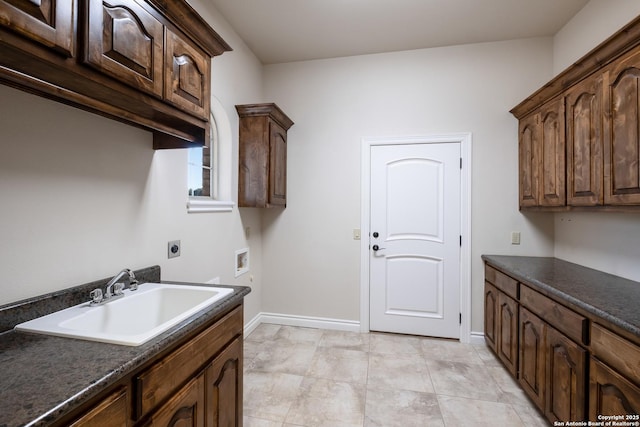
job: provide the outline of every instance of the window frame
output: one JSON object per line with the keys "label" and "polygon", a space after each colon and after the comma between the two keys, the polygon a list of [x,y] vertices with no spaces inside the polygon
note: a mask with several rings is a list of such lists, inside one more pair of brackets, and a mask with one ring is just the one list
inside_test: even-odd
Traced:
{"label": "window frame", "polygon": [[[210,126],[210,137],[206,146],[210,150],[210,196],[188,196],[187,207],[187,213],[226,212],[232,211],[235,204],[231,197],[232,167],[232,139],[231,126],[225,110],[219,100],[212,96],[211,103]],[[188,191],[188,182],[186,190]]]}

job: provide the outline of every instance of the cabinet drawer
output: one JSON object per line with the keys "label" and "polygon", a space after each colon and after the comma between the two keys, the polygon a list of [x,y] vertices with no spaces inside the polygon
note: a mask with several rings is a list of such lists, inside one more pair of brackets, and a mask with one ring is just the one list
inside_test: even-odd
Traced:
{"label": "cabinet drawer", "polygon": [[169,396],[197,372],[234,338],[242,333],[242,306],[233,310],[223,318],[197,336],[192,340],[168,356],[161,360],[136,378],[136,418],[141,417]]}
{"label": "cabinet drawer", "polygon": [[517,300],[518,298],[518,281],[506,275],[490,266],[485,264],[485,279],[496,287],[504,292],[508,295]]}
{"label": "cabinet drawer", "polygon": [[118,425],[122,426],[127,425],[129,417],[128,388],[122,387],[110,395],[88,412],[69,426],[72,427],[87,427],[104,425],[105,421],[112,423],[112,425]]}
{"label": "cabinet drawer", "polygon": [[640,386],[640,347],[595,323],[592,325],[591,338],[591,347],[593,355],[627,377],[636,384]]}
{"label": "cabinet drawer", "polygon": [[588,332],[587,326],[588,322],[586,318],[579,315],[547,297],[525,286],[521,286],[520,293],[520,303],[527,307],[531,311],[556,328],[564,333],[572,339],[583,344],[587,344],[588,340],[587,336]]}

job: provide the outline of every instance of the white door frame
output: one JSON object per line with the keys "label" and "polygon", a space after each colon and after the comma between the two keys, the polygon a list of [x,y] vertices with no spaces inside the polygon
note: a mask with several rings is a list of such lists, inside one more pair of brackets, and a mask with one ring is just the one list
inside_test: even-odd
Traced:
{"label": "white door frame", "polygon": [[369,320],[370,250],[369,246],[370,224],[370,167],[371,147],[377,145],[394,145],[436,143],[460,143],[462,163],[461,180],[461,229],[462,241],[460,265],[460,311],[462,315],[462,320],[460,332],[460,342],[469,343],[471,339],[471,163],[471,153],[472,137],[471,133],[451,133],[449,134],[432,134],[421,136],[380,137],[363,137],[361,148],[361,242],[360,246],[361,256],[360,293],[360,326],[361,332],[369,332],[370,324]]}

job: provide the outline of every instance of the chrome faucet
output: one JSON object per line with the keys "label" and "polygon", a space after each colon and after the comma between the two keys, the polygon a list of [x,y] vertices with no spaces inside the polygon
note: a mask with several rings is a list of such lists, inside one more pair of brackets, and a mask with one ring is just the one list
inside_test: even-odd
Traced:
{"label": "chrome faucet", "polygon": [[117,281],[127,274],[129,278],[129,289],[133,291],[137,290],[138,285],[138,281],[135,277],[134,273],[129,269],[123,269],[107,283],[104,295],[100,287],[90,292],[91,302],[90,300],[90,305],[101,305],[113,300],[124,296],[123,292],[125,288],[124,283]]}

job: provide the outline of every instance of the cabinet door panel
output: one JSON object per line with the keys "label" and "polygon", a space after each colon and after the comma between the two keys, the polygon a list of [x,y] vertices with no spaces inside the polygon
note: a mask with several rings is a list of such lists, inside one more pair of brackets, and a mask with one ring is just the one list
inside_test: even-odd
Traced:
{"label": "cabinet door panel", "polygon": [[559,332],[548,326],[546,335],[547,363],[546,392],[547,391],[545,413],[550,421],[575,420],[584,420],[585,412],[586,362],[586,351]]}
{"label": "cabinet door panel", "polygon": [[626,379],[592,357],[590,367],[589,406],[589,418],[592,420],[597,420],[598,415],[635,415],[640,414],[640,388],[626,380]]}
{"label": "cabinet door panel", "polygon": [[538,206],[539,190],[538,182],[539,178],[539,136],[539,114],[532,114],[519,121],[519,197],[520,207],[527,207]]}
{"label": "cabinet door panel", "polygon": [[165,74],[165,99],[172,103],[179,108],[207,121],[210,109],[209,90],[210,61],[206,54],[171,31],[167,30],[166,43]]}
{"label": "cabinet door panel", "polygon": [[498,327],[498,293],[497,289],[485,280],[484,315],[485,313],[484,322],[484,328],[485,340],[487,344],[494,352],[497,351],[496,342]]}
{"label": "cabinet door panel", "polygon": [[173,397],[162,406],[150,419],[150,425],[154,425],[172,427],[204,427],[204,374],[201,374],[192,380]]}
{"label": "cabinet door panel", "polygon": [[28,38],[51,48],[66,56],[73,56],[75,40],[74,34],[75,0],[0,0],[0,25],[6,26]]}
{"label": "cabinet door panel", "polygon": [[602,75],[598,75],[587,79],[573,87],[567,92],[566,101],[567,149],[567,204],[574,206],[594,206],[603,204],[603,168],[602,121]]}
{"label": "cabinet door panel", "polygon": [[269,199],[269,204],[284,206],[286,205],[286,181],[287,147],[286,143],[287,139],[286,131],[271,120],[270,125],[270,149],[269,186],[270,190]]}
{"label": "cabinet door panel", "polygon": [[605,87],[604,141],[604,161],[605,204],[622,205],[635,205],[640,204],[640,148],[638,144],[640,137],[640,53],[635,53],[620,62],[604,74]]}
{"label": "cabinet door panel", "polygon": [[544,410],[545,384],[545,346],[546,324],[540,319],[524,308],[520,307],[520,357],[519,381],[523,389],[532,399],[540,409]]}
{"label": "cabinet door panel", "polygon": [[564,99],[560,97],[543,105],[540,111],[540,148],[541,152],[540,167],[540,178],[541,176],[540,188],[541,192],[539,200],[541,206],[564,206],[566,201],[565,178],[565,130]]}
{"label": "cabinet door panel", "polygon": [[242,393],[243,389],[242,378],[243,366],[242,361],[243,355],[242,340],[236,339],[220,354],[206,370],[205,376],[206,386],[206,427],[239,426],[242,420]]}
{"label": "cabinet door panel", "polygon": [[89,0],[88,23],[84,62],[106,74],[158,97],[162,97],[163,25],[133,0],[119,0],[112,2],[97,0]]}
{"label": "cabinet door panel", "polygon": [[518,306],[517,302],[501,292],[498,295],[498,322],[497,345],[498,355],[509,371],[516,377],[518,365],[517,361],[518,355]]}

